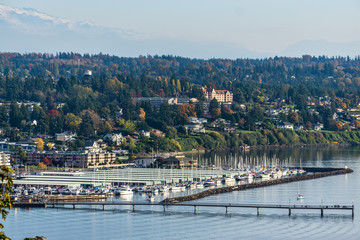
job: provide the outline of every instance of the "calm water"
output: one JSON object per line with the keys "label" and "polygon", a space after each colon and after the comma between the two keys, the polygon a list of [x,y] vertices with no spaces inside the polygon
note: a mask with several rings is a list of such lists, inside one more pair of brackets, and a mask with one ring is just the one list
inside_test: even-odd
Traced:
{"label": "calm water", "polygon": [[[71,210],[67,209],[12,209],[8,217],[5,226],[5,233],[14,239],[21,239],[38,235],[45,236],[49,239],[221,239],[360,239],[360,208],[358,204],[360,199],[360,147],[351,147],[347,148],[305,148],[278,150],[256,151],[216,154],[206,154],[199,159],[202,164],[224,165],[228,167],[236,167],[243,164],[262,164],[265,160],[267,165],[275,164],[282,165],[300,165],[304,166],[341,167],[347,165],[355,171],[351,174],[336,176],[313,180],[267,187],[212,196],[198,201],[203,202],[232,203],[262,203],[295,204],[298,188],[305,198],[303,204],[339,204],[351,205],[353,201],[355,205],[355,219],[351,219],[351,211],[336,212],[324,210],[324,217],[320,219],[320,212],[315,210],[307,211],[293,210],[291,217],[287,216],[287,210],[274,210],[260,209],[260,216],[256,216],[256,209],[230,209],[227,216],[224,209],[198,208],[195,216],[192,208],[169,207],[167,212],[163,213],[161,207],[137,207],[137,211],[133,213],[126,207],[101,211],[90,209]],[[140,200],[142,196],[135,196],[135,200]],[[158,200],[163,197],[159,194]]]}

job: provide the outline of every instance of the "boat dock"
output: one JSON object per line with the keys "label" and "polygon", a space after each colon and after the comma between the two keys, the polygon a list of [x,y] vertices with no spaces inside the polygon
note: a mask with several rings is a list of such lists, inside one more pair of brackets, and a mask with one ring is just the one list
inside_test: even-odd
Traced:
{"label": "boat dock", "polygon": [[57,175],[50,175],[45,173],[34,175],[25,175],[18,179],[14,179],[13,181],[15,185],[30,185],[37,186],[42,185],[49,186],[71,186],[78,187],[82,185],[104,186],[109,185],[120,185],[124,184],[133,185],[147,185],[149,186],[167,184],[172,184],[195,180],[198,181],[202,181],[213,178],[220,178],[226,176],[232,176],[246,174],[246,171],[215,170],[199,169],[164,169],[142,168],[127,168],[125,169],[113,169],[93,171],[84,171],[79,174],[65,174],[61,172]]}
{"label": "boat dock", "polygon": [[[87,206],[91,207],[96,206],[102,207],[98,210],[105,210],[106,207],[115,206],[128,206],[132,207],[132,211],[135,212],[136,206],[162,206],[165,213],[168,207],[191,207],[196,215],[198,207],[224,208],[227,215],[230,208],[252,208],[257,210],[257,215],[260,216],[260,209],[284,209],[288,210],[288,215],[291,216],[293,210],[320,210],[320,216],[323,217],[324,215],[324,210],[344,210],[351,211],[352,215],[352,218],[354,218],[354,205],[303,205],[291,204],[287,205],[269,204],[237,204],[209,203],[176,203],[154,202],[113,202],[107,201],[105,202],[53,202],[43,203],[43,205],[38,204],[33,206],[33,207],[64,208],[68,206],[73,209],[82,209],[76,207],[83,206]],[[17,207],[26,207],[24,203],[22,206]],[[31,203],[27,206],[30,207]]]}

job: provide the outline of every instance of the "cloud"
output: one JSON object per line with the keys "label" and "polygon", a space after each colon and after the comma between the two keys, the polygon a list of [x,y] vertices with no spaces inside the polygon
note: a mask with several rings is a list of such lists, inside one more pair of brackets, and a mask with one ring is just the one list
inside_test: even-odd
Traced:
{"label": "cloud", "polygon": [[63,34],[65,32],[76,32],[96,35],[109,33],[110,32],[118,35],[121,37],[129,39],[139,39],[148,37],[148,35],[136,31],[117,28],[109,28],[97,25],[94,23],[87,21],[77,22],[49,15],[30,8],[20,9],[6,6],[0,4],[0,21],[4,21],[11,27],[19,31],[34,35],[46,36]]}

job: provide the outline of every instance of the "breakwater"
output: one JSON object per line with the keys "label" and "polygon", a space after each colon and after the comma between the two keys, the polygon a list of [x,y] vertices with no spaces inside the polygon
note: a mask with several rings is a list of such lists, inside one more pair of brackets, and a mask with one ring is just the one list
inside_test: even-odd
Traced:
{"label": "breakwater", "polygon": [[245,184],[233,186],[218,188],[210,189],[199,193],[186,196],[177,197],[164,199],[162,202],[165,203],[178,203],[187,201],[191,201],[207,197],[212,195],[230,192],[265,187],[274,185],[307,180],[337,175],[351,173],[354,171],[348,168],[347,169],[331,168],[323,168],[322,171],[317,172],[305,175],[296,176],[285,178],[265,181]]}

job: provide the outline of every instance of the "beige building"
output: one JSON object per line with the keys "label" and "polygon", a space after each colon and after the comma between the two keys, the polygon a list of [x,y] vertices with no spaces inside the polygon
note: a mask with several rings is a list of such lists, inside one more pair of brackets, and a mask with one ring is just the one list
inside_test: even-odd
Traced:
{"label": "beige building", "polygon": [[0,151],[0,165],[6,165],[4,166],[10,167],[11,166],[10,161],[10,154],[5,153],[2,151]]}
{"label": "beige building", "polygon": [[215,98],[218,102],[227,103],[232,103],[233,101],[233,93],[227,90],[222,90],[208,89],[204,89],[203,87],[204,94],[207,101],[210,101],[214,99]]}

